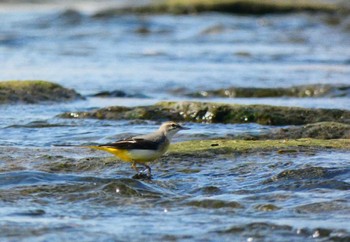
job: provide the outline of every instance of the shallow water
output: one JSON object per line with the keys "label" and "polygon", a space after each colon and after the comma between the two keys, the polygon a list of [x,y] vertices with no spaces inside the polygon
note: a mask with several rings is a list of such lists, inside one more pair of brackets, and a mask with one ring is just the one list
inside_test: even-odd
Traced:
{"label": "shallow water", "polygon": [[[215,14],[207,14],[195,16],[172,16],[166,15],[142,17],[127,15],[106,19],[96,19],[82,12],[65,12],[47,11],[12,12],[0,14],[3,23],[0,30],[0,44],[2,68],[0,79],[41,79],[55,81],[76,89],[83,94],[95,93],[97,91],[119,89],[134,92],[140,92],[153,97],[169,98],[169,89],[185,87],[193,90],[217,88],[229,86],[259,86],[263,87],[284,86],[313,83],[349,83],[349,34],[342,25],[337,26],[325,24],[322,20],[322,15],[311,16],[306,14],[263,16],[259,17],[249,16],[235,16]],[[332,41],[321,41],[326,36],[332,36]]]}
{"label": "shallow water", "polygon": [[[158,127],[158,122],[146,121],[64,120],[56,117],[59,113],[90,110],[111,105],[133,106],[153,104],[162,100],[185,100],[175,92],[180,89],[196,91],[234,86],[257,87],[286,87],[294,85],[321,83],[350,83],[350,39],[347,24],[327,25],[324,20],[327,16],[302,14],[259,16],[236,16],[216,14],[185,16],[138,16],[128,15],[105,19],[92,18],[97,3],[89,5],[79,3],[74,6],[78,11],[65,11],[63,6],[42,5],[34,8],[27,5],[13,5],[5,11],[2,4],[0,14],[0,80],[25,79],[39,79],[55,81],[86,95],[106,90],[121,90],[131,93],[142,93],[150,98],[90,98],[86,100],[62,104],[0,105],[0,240],[56,241],[81,239],[85,241],[121,240],[136,241],[153,239],[158,240],[243,241],[318,241],[350,239],[348,220],[350,215],[349,192],[350,187],[349,152],[332,150],[313,150],[287,154],[261,152],[249,154],[229,154],[203,158],[200,153],[193,157],[167,156],[152,166],[155,176],[151,181],[131,179],[133,173],[128,164],[119,162],[107,154],[70,146],[109,142],[130,135],[150,132]],[[253,124],[187,124],[192,129],[180,133],[174,141],[232,137],[248,134],[257,135],[276,127]],[[253,98],[205,99],[211,101],[231,103],[350,109],[350,97],[337,98]],[[332,36],[332,41],[324,41],[325,36]]]}
{"label": "shallow water", "polygon": [[[130,179],[132,172],[128,164],[104,159],[102,154],[79,148],[30,148],[14,149],[12,154],[3,155],[7,147],[1,147],[0,161],[6,159],[10,162],[1,167],[1,237],[17,239],[52,239],[56,241],[82,237],[89,241],[98,239],[139,240],[149,238],[156,240],[185,239],[230,241],[234,237],[240,240],[278,240],[349,239],[348,218],[350,211],[348,191],[350,187],[348,160],[349,153],[336,151],[283,154],[272,153],[244,154],[234,154],[205,158],[166,157],[153,165],[155,178],[150,181]],[[35,150],[34,157],[24,158]]]}

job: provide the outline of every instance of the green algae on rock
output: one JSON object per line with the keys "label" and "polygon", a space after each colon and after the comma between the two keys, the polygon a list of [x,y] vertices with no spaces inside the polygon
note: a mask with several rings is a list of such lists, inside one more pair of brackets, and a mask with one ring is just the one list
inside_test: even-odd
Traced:
{"label": "green algae on rock", "polygon": [[286,88],[260,88],[238,87],[233,87],[221,89],[213,90],[208,90],[185,94],[187,96],[199,98],[214,97],[219,97],[238,98],[242,97],[247,98],[256,97],[254,98],[277,97],[301,97],[299,98],[308,97],[339,97],[350,96],[350,85],[341,85],[319,84],[315,84],[313,85],[306,85],[294,86]]}
{"label": "green algae on rock", "polygon": [[306,11],[313,12],[322,12],[333,13],[341,8],[336,3],[313,0],[308,1],[298,0],[282,0],[278,1],[272,0],[199,0],[167,0],[165,1],[152,3],[148,5],[122,8],[109,9],[103,10],[95,14],[95,17],[108,17],[123,14],[133,13],[140,14],[189,14],[207,12],[217,12],[237,14],[260,14],[283,13]]}
{"label": "green algae on rock", "polygon": [[63,87],[58,84],[46,81],[35,80],[31,81],[0,81],[0,104],[17,103],[30,103],[28,104],[43,102],[57,102],[70,101],[74,100],[83,99],[81,95],[72,89],[68,89]]}
{"label": "green algae on rock", "polygon": [[202,102],[160,102],[152,106],[122,107],[118,106],[105,108],[88,112],[70,112],[59,115],[63,118],[86,118],[113,119],[117,120],[124,119],[128,120],[132,119],[151,120],[155,120],[159,121],[166,120],[193,122],[224,123],[257,123],[267,125],[300,125],[319,122],[337,122],[350,124],[350,111],[335,109],[316,109],[293,107],[285,107],[265,105],[242,105]]}
{"label": "green algae on rock", "polygon": [[[189,141],[172,144],[170,147],[170,153],[175,154],[192,154],[200,152],[202,154],[226,154],[234,152],[245,152],[252,153],[250,152],[269,151],[275,151],[277,152],[282,149],[296,149],[297,151],[301,150],[318,149],[339,149],[350,150],[350,139],[340,139],[326,140],[307,138],[308,139],[286,140],[258,140],[254,141],[240,140],[215,140]],[[217,144],[214,146],[211,144]]]}

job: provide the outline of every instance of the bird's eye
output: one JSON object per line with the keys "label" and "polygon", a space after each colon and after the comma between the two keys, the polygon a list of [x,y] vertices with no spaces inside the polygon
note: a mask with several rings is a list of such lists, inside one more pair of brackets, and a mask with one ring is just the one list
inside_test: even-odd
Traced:
{"label": "bird's eye", "polygon": [[172,124],[171,127],[176,128],[178,126],[176,124]]}

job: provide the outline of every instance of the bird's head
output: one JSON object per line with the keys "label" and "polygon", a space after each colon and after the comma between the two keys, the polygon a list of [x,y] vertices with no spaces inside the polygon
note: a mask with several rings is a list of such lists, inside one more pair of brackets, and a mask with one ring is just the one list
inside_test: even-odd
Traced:
{"label": "bird's head", "polygon": [[182,130],[186,130],[190,128],[188,128],[184,127],[177,123],[172,121],[170,121],[162,124],[159,129],[162,132],[166,135],[168,139],[171,139],[173,135],[175,135],[178,131]]}

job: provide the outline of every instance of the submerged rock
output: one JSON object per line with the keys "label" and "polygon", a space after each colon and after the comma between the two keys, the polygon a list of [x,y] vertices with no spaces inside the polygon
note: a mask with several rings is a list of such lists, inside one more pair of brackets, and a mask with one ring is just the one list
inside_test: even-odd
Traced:
{"label": "submerged rock", "polygon": [[149,98],[149,97],[141,93],[127,93],[121,90],[116,90],[112,91],[103,91],[92,95],[90,96],[97,97],[114,97],[131,98]]}
{"label": "submerged rock", "polygon": [[259,139],[280,139],[287,138],[291,139],[306,138],[329,139],[340,139],[338,138],[346,139],[350,138],[350,124],[345,124],[334,122],[321,122],[319,123],[309,124],[302,126],[291,127],[278,129],[266,135],[262,135]]}
{"label": "submerged rock", "polygon": [[307,214],[314,213],[318,214],[319,213],[323,213],[336,212],[349,214],[350,212],[350,208],[349,204],[345,201],[330,201],[326,202],[320,202],[303,205],[297,206],[295,210],[296,210],[297,213]]}
{"label": "submerged rock", "polygon": [[283,180],[293,180],[310,179],[329,178],[327,179],[333,178],[336,173],[331,169],[320,167],[309,167],[307,168],[300,169],[294,170],[286,170],[271,178],[266,180],[264,183],[271,183]]}
{"label": "submerged rock", "polygon": [[241,98],[239,97],[247,98],[256,97],[254,98],[277,97],[301,97],[299,98],[308,97],[341,97],[350,96],[350,85],[340,85],[318,84],[313,85],[306,85],[294,86],[286,88],[260,88],[238,87],[233,87],[221,89],[213,90],[209,90],[191,93],[185,95],[198,98],[216,97]]}
{"label": "submerged rock", "polygon": [[160,120],[168,120],[194,122],[223,123],[257,123],[267,125],[300,125],[319,122],[337,122],[350,124],[350,111],[335,109],[316,109],[293,107],[285,107],[265,105],[241,105],[214,103],[197,102],[160,102],[151,106],[125,107],[118,106],[105,108],[88,112],[70,112],[59,115],[63,118],[86,118],[113,119],[117,120],[122,119]]}
{"label": "submerged rock", "polygon": [[282,209],[281,208],[275,205],[271,204],[260,204],[262,205],[257,205],[255,208],[256,210],[265,212],[269,212],[274,211]]}
{"label": "submerged rock", "polygon": [[68,89],[61,86],[55,83],[44,81],[2,81],[0,84],[0,104],[17,103],[27,103],[29,104],[43,102],[56,102],[71,101],[80,99],[84,99],[81,95],[72,89]]}
{"label": "submerged rock", "polygon": [[321,167],[310,166],[306,168],[301,168],[290,170],[285,170],[274,176],[264,181],[262,184],[269,185],[265,190],[280,190],[297,191],[315,189],[315,188],[319,189],[323,188],[325,189],[346,190],[350,190],[350,184],[345,181],[339,180],[340,176],[345,176],[349,173],[349,169],[339,168],[338,169]]}
{"label": "submerged rock", "polygon": [[228,208],[234,209],[237,208],[243,208],[243,204],[242,206],[240,203],[233,201],[225,201],[214,199],[204,199],[200,200],[194,200],[187,203],[187,205],[197,207],[213,209]]}
{"label": "submerged rock", "polygon": [[314,1],[294,1],[282,0],[278,1],[270,0],[265,0],[261,1],[257,0],[211,0],[207,1],[195,0],[167,0],[164,1],[142,6],[138,6],[122,8],[108,9],[101,11],[95,14],[95,17],[108,17],[123,14],[133,13],[142,14],[189,14],[207,12],[217,12],[237,14],[260,14],[283,13],[306,11],[313,12],[336,12],[341,7],[334,3],[326,3],[323,1],[312,0]]}
{"label": "submerged rock", "polygon": [[227,228],[218,232],[221,234],[229,234],[231,237],[240,238],[239,241],[246,240],[245,238],[256,237],[262,238],[260,234],[261,234],[261,230],[270,235],[267,240],[272,241],[276,241],[281,240],[278,238],[287,238],[286,241],[306,241],[310,238],[317,238],[318,240],[333,241],[348,241],[350,237],[349,236],[347,230],[339,230],[320,228],[313,229],[305,228],[300,228],[300,226],[293,227],[289,225],[277,224],[266,222],[256,222],[247,224],[239,225],[235,225]]}

